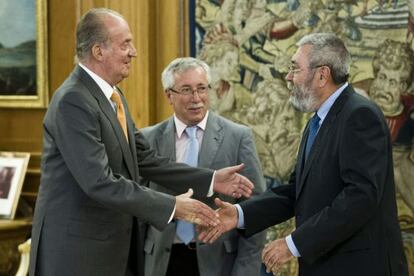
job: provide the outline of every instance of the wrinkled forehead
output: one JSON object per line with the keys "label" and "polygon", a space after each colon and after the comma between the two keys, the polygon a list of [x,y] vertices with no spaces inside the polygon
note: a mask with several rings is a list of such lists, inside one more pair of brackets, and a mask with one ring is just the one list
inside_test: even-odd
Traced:
{"label": "wrinkled forehead", "polygon": [[126,36],[132,36],[128,23],[122,18],[117,16],[108,14],[103,17],[102,20],[106,27],[108,31],[109,37],[112,38],[115,36],[123,35]]}

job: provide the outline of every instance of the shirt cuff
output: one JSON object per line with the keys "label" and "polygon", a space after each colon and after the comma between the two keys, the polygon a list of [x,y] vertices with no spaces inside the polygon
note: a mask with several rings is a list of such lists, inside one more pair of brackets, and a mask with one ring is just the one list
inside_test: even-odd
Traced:
{"label": "shirt cuff", "polygon": [[243,229],[245,228],[244,221],[244,214],[242,209],[240,205],[238,204],[233,205],[236,207],[238,213],[238,217],[237,228],[239,229]]}
{"label": "shirt cuff", "polygon": [[176,209],[176,205],[175,205],[172,213],[167,223],[168,224],[173,220],[175,213]]}
{"label": "shirt cuff", "polygon": [[301,257],[301,256],[293,241],[291,234],[289,235],[288,235],[285,239],[288,247],[293,256],[297,257]]}
{"label": "shirt cuff", "polygon": [[216,172],[217,171],[214,171],[212,179],[210,185],[207,195],[207,197],[209,197],[213,196],[214,192],[214,180]]}

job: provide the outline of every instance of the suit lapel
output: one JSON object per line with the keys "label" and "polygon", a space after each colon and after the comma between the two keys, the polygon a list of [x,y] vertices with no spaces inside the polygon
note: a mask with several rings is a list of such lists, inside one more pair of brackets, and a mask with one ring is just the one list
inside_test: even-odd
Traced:
{"label": "suit lapel", "polygon": [[307,160],[304,160],[304,151],[306,140],[309,130],[309,124],[306,128],[304,132],[306,135],[302,140],[298,157],[300,160],[298,171],[299,173],[299,177],[297,181],[296,197],[298,198],[305,182],[309,172],[312,166],[316,164],[314,160],[317,160],[319,155],[324,148],[324,144],[329,138],[329,134],[341,110],[349,96],[349,93],[353,93],[353,90],[349,85],[341,94],[334,103],[327,115],[321,126],[315,139]]}
{"label": "suit lapel", "polygon": [[[116,135],[122,151],[124,159],[131,176],[135,177],[135,172],[133,159],[132,154],[121,127],[112,106],[99,87],[91,77],[79,66],[75,67],[75,72],[91,94],[95,97],[99,105],[101,110],[105,115],[109,121],[113,128]],[[132,132],[131,131],[131,119],[128,111],[126,113],[128,125],[128,133]],[[121,98],[123,102],[125,110],[127,109],[126,102],[121,92]],[[130,140],[131,138],[131,134],[129,134]],[[129,141],[135,141],[134,139]]]}
{"label": "suit lapel", "polygon": [[308,122],[304,130],[302,135],[302,139],[300,145],[297,157],[297,169],[296,167],[297,175],[297,182],[296,197],[298,197],[299,193],[302,175],[303,168],[305,164],[305,147],[307,139],[307,137],[309,133],[309,122]]}
{"label": "suit lapel", "polygon": [[217,117],[214,113],[210,112],[209,113],[205,131],[203,137],[202,145],[201,146],[199,156],[199,166],[208,168],[211,167],[220,145],[224,137],[224,129]]}
{"label": "suit lapel", "polygon": [[172,116],[168,121],[168,122],[165,128],[164,127],[156,138],[155,143],[156,143],[156,147],[159,153],[164,156],[169,156],[171,161],[175,161],[176,160],[175,139],[175,126],[174,121]]}

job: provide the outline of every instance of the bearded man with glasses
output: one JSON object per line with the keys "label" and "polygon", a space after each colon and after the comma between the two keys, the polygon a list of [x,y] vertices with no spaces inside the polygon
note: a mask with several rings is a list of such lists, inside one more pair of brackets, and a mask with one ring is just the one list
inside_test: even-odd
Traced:
{"label": "bearded man with glasses", "polygon": [[304,37],[297,43],[298,49],[291,59],[292,68],[286,76],[291,88],[290,100],[293,106],[302,112],[313,113],[313,116],[305,128],[297,157],[297,162],[288,184],[278,186],[255,198],[233,205],[217,200],[222,225],[203,231],[198,237],[205,242],[212,242],[224,232],[237,227],[247,237],[266,228],[295,217],[296,228],[288,235],[268,243],[262,253],[262,259],[268,270],[276,275],[284,264],[293,258],[297,258],[299,265],[299,276],[344,276],[389,275],[402,276],[409,275],[403,248],[397,213],[391,142],[388,126],[380,109],[374,102],[356,93],[347,80],[349,72],[351,57],[343,41],[331,33],[314,33]]}

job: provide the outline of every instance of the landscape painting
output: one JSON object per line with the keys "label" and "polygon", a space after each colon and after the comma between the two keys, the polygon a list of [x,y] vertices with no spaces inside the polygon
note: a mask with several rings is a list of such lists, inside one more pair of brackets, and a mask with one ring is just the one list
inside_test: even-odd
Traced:
{"label": "landscape painting", "polygon": [[46,45],[46,0],[6,0],[0,2],[0,107],[45,107],[47,100],[47,96]]}

